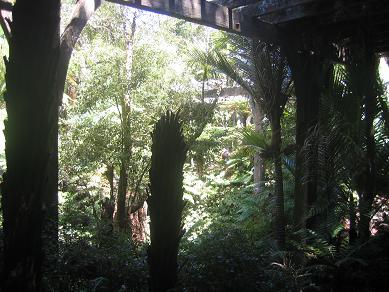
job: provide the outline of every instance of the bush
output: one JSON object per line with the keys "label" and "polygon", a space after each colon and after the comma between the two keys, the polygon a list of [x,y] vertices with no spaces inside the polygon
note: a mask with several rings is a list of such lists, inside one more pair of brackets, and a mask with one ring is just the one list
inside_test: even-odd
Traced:
{"label": "bush", "polygon": [[81,238],[74,238],[72,241],[60,242],[59,249],[59,255],[57,259],[53,259],[46,270],[46,291],[118,291],[125,288],[129,291],[147,291],[147,280],[146,249],[144,245],[138,246],[132,243],[130,239],[120,236],[113,236],[110,238],[105,238],[102,242],[101,237],[97,242],[96,238],[89,239]]}

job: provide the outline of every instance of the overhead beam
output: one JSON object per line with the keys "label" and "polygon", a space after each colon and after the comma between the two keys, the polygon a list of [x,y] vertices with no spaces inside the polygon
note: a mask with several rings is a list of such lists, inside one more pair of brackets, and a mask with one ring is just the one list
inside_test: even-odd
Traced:
{"label": "overhead beam", "polygon": [[385,10],[388,10],[389,5],[389,1],[375,0],[366,1],[358,0],[351,1],[347,0],[284,0],[281,5],[278,1],[271,2],[261,1],[257,3],[244,6],[239,8],[242,14],[248,13],[255,14],[260,21],[269,23],[282,25],[291,22],[326,15],[333,22],[348,21],[356,18],[369,17],[374,17],[374,14],[382,14],[386,13]]}
{"label": "overhead beam", "polygon": [[319,5],[324,3],[332,5],[334,1],[330,0],[289,0],[281,2],[283,3],[279,5],[279,2],[270,3],[263,1],[257,3],[244,6],[239,9],[243,14],[250,13],[256,15],[258,19],[264,22],[275,24],[283,23],[311,16],[316,13],[321,12],[320,9],[316,9]]}
{"label": "overhead beam", "polygon": [[324,2],[320,0],[315,2],[313,1],[308,1],[303,5],[294,5],[290,7],[286,7],[285,9],[274,12],[267,12],[259,15],[258,18],[269,23],[276,24],[282,24],[293,21],[305,19],[332,12],[334,8],[333,4],[330,2]]}
{"label": "overhead beam", "polygon": [[208,0],[211,2],[228,7],[229,8],[236,8],[240,6],[244,6],[256,3],[257,3],[261,0]]}
{"label": "overhead beam", "polygon": [[4,0],[0,0],[0,10],[11,11],[12,11],[13,5],[12,3]]}
{"label": "overhead beam", "polygon": [[220,29],[229,29],[229,9],[226,7],[206,1],[198,0],[106,0],[109,2],[153,12],[187,20]]}
{"label": "overhead beam", "polygon": [[256,7],[256,9],[260,16],[264,16],[264,15],[278,12],[283,11],[286,9],[288,9],[303,5],[321,2],[322,1],[329,1],[327,0],[287,0],[289,1],[284,1],[282,5],[277,2],[275,2],[271,4],[268,4],[262,1],[259,3],[254,4]]}
{"label": "overhead beam", "polygon": [[273,42],[277,39],[275,33],[276,28],[269,24],[259,22],[255,19],[255,15],[243,13],[238,9],[232,9],[227,7],[203,0],[107,0],[105,1],[140,9],[170,16],[199,24],[204,25],[229,32],[243,35],[247,37],[258,39],[269,42]]}

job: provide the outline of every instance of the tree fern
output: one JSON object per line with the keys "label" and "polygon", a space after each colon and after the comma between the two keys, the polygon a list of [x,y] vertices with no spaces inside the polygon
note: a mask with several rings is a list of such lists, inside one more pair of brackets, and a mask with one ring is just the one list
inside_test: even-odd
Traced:
{"label": "tree fern", "polygon": [[152,161],[150,171],[150,187],[151,195],[147,201],[149,206],[150,218],[150,230],[151,244],[148,251],[148,258],[150,274],[150,291],[167,291],[175,286],[177,278],[177,258],[179,243],[183,233],[182,224],[182,213],[184,205],[183,198],[183,166],[186,158],[187,148],[182,131],[182,126],[179,120],[178,114],[168,112],[157,122],[152,135]]}

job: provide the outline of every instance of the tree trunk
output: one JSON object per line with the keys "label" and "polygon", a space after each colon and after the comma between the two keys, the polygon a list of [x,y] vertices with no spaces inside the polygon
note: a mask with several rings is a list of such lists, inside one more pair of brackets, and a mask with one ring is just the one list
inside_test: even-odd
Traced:
{"label": "tree trunk", "polygon": [[[254,182],[255,186],[254,193],[257,194],[261,192],[263,188],[264,179],[265,177],[264,162],[259,152],[256,152],[254,158],[253,166],[254,166],[253,177],[254,175]],[[261,133],[263,132],[263,128],[262,126],[264,115],[261,108],[260,107],[255,101],[253,97],[249,97],[249,103],[253,118],[254,125],[256,133]]]}
{"label": "tree trunk", "polygon": [[132,241],[140,243],[144,243],[146,239],[146,227],[145,225],[147,221],[147,214],[146,207],[143,202],[143,206],[140,208],[135,212],[130,214],[131,223],[132,231]]}
{"label": "tree trunk", "polygon": [[377,107],[379,91],[379,85],[377,81],[379,75],[378,70],[379,60],[377,56],[370,47],[369,37],[366,33],[362,39],[360,34],[353,41],[348,49],[347,60],[347,68],[350,74],[353,78],[354,94],[358,94],[363,103],[363,125],[364,135],[365,151],[363,172],[356,183],[358,185],[359,207],[360,218],[358,226],[358,237],[362,242],[368,240],[370,236],[370,220],[372,205],[377,189],[376,182],[377,178],[376,159],[376,144],[374,136],[374,120],[378,112]]}
{"label": "tree trunk", "polygon": [[[15,3],[12,15],[12,25],[3,27],[9,42],[9,62],[6,66],[6,82],[7,86],[6,105],[9,120],[5,124],[7,171],[4,175],[2,204],[3,208],[4,250],[5,254],[2,281],[3,291],[40,291],[43,247],[42,239],[57,246],[58,236],[58,109],[62,95],[68,66],[72,50],[82,30],[90,17],[100,4],[100,0],[81,0],[77,3],[71,22],[67,27],[61,39],[59,35],[60,0],[49,0],[26,1],[20,0]],[[1,23],[7,23],[2,18]],[[10,26],[13,31],[7,31]],[[51,248],[46,244],[45,248]]]}
{"label": "tree trunk", "polygon": [[59,236],[59,220],[58,197],[58,185],[59,163],[58,150],[59,128],[58,124],[59,120],[59,109],[60,97],[58,97],[58,106],[52,111],[53,119],[53,129],[50,137],[49,146],[52,150],[48,164],[48,171],[49,175],[47,183],[48,190],[43,200],[45,206],[47,206],[43,221],[42,247],[43,249],[43,261],[44,273],[47,272],[50,267],[58,264]]}
{"label": "tree trunk", "polygon": [[50,212],[55,217],[51,204],[56,204],[52,194],[53,184],[56,179],[56,174],[51,163],[56,161],[56,137],[58,113],[58,100],[56,75],[60,45],[59,25],[60,19],[60,0],[47,0],[25,1],[16,1],[13,11],[12,35],[9,45],[9,61],[6,65],[6,82],[7,86],[6,105],[8,116],[5,126],[7,171],[4,175],[2,203],[3,209],[4,247],[4,264],[2,282],[3,291],[41,291],[42,252],[42,237],[44,226],[44,219]]}
{"label": "tree trunk", "polygon": [[[118,192],[117,197],[117,198],[116,221],[118,230],[121,231],[127,231],[128,227],[128,221],[126,207],[126,200],[128,185],[128,176],[127,165],[128,165],[127,161],[128,160],[123,157],[121,160],[119,176]],[[124,155],[126,155],[125,152]]]}
{"label": "tree trunk", "polygon": [[273,157],[275,176],[275,211],[274,225],[275,237],[279,248],[282,249],[285,247],[285,228],[284,205],[283,176],[282,168],[281,153],[281,116],[279,112],[279,107],[273,110],[278,112],[276,113],[272,113],[271,119],[272,141],[272,147]]}
{"label": "tree trunk", "polygon": [[354,194],[350,193],[349,200],[349,218],[350,222],[349,231],[349,243],[351,244],[355,243],[356,239],[357,239],[356,224],[356,213],[354,200],[353,195]]}
{"label": "tree trunk", "polygon": [[106,177],[107,177],[110,187],[110,197],[109,197],[111,201],[114,201],[115,197],[114,199],[114,167],[111,163],[110,165],[107,165]]}
{"label": "tree trunk", "polygon": [[133,44],[136,27],[137,13],[134,14],[131,24],[128,29],[128,24],[126,20],[125,10],[121,10],[122,16],[124,20],[123,27],[123,33],[126,40],[126,80],[128,84],[128,87],[125,93],[120,100],[120,106],[121,110],[120,114],[121,118],[121,137],[122,135],[121,148],[120,173],[117,200],[117,218],[116,216],[119,231],[130,231],[132,228],[128,225],[132,222],[128,218],[129,214],[126,205],[126,200],[128,188],[128,179],[129,165],[132,154],[131,119],[131,90],[130,86],[132,74],[133,48]]}
{"label": "tree trunk", "polygon": [[105,174],[110,186],[110,194],[109,198],[105,198],[105,199],[102,203],[102,211],[101,218],[107,220],[112,227],[113,220],[113,216],[115,207],[114,185],[114,166],[110,164],[111,165],[107,165],[107,170]]}
{"label": "tree trunk", "polygon": [[364,86],[364,105],[366,149],[366,158],[367,162],[366,171],[366,183],[361,197],[360,195],[359,208],[360,213],[359,232],[360,241],[367,241],[370,236],[370,218],[372,206],[376,192],[376,185],[377,173],[375,161],[376,157],[376,147],[374,135],[374,121],[377,111],[377,90],[378,85],[376,81],[377,80],[378,60],[374,53],[367,52],[361,61],[362,65],[360,68],[366,74],[364,80],[366,82]]}

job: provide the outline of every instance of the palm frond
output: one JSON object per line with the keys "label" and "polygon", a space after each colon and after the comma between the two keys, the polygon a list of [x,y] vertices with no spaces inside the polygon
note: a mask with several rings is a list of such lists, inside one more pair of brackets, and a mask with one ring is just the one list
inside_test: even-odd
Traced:
{"label": "palm frond", "polygon": [[270,148],[272,146],[268,144],[269,139],[268,139],[264,133],[259,133],[249,128],[245,128],[242,132],[242,137],[243,135],[242,141],[242,145],[246,146],[251,147],[260,152],[264,152]]}
{"label": "palm frond", "polygon": [[[216,50],[208,53],[208,54],[198,51],[196,53],[197,57],[208,64],[214,67],[218,70],[232,79],[248,92],[252,96],[254,93],[253,88],[250,80],[246,77],[251,75],[251,67],[242,60],[236,60],[235,59],[235,64],[233,63],[234,59],[230,60],[221,52]],[[239,66],[236,64],[239,63]]]}

